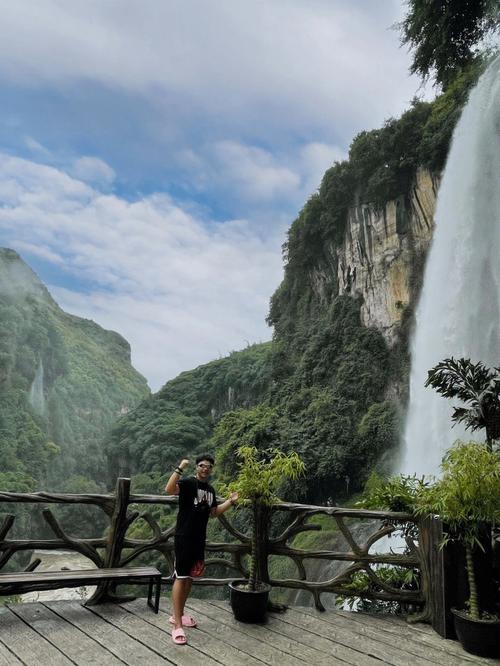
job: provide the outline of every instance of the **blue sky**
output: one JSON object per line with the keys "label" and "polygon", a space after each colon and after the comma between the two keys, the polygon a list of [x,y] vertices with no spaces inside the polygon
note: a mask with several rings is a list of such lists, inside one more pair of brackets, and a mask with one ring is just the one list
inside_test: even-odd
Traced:
{"label": "blue sky", "polygon": [[355,133],[381,125],[387,117],[398,116],[420,90],[418,80],[407,75],[409,57],[392,25],[403,17],[404,4],[396,0],[159,0],[73,0],[67,4],[52,0],[0,0],[0,245],[15,248],[36,271],[63,308],[121,333],[131,342],[133,363],[155,390],[179,372],[272,336],[265,322],[270,297],[282,277],[281,245],[291,222],[333,162],[345,157]]}

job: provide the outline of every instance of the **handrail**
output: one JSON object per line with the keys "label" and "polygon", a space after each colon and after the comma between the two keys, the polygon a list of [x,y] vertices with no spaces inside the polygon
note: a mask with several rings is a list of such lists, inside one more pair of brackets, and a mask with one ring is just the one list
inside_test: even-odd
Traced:
{"label": "handrail", "polygon": [[[420,538],[415,539],[406,532],[407,553],[373,552],[372,548],[379,540],[392,533],[403,524],[413,524],[413,533],[423,528],[412,514],[330,506],[308,505],[280,502],[266,509],[261,518],[259,548],[260,570],[263,576],[272,586],[294,590],[306,590],[312,594],[317,608],[322,610],[321,593],[330,592],[346,596],[361,596],[352,584],[361,573],[369,583],[362,593],[363,598],[397,601],[424,608],[421,616],[429,617],[431,589],[426,556],[419,544]],[[105,512],[111,522],[105,537],[87,539],[77,538],[67,534],[49,508],[43,508],[42,516],[56,538],[44,539],[8,539],[15,517],[8,513],[0,527],[0,571],[16,552],[34,549],[59,549],[72,550],[86,556],[100,568],[124,567],[142,554],[151,551],[161,552],[169,573],[173,572],[173,548],[174,524],[163,530],[150,513],[129,510],[130,506],[155,505],[175,506],[178,500],[176,496],[130,494],[130,479],[119,478],[113,494],[70,494],[43,492],[29,493],[0,492],[0,502],[11,503],[58,504],[88,504],[97,506]],[[233,537],[233,542],[207,542],[206,551],[216,556],[208,557],[206,563],[209,571],[215,566],[235,572],[241,577],[247,577],[245,557],[250,551],[250,538],[233,525],[226,515],[218,517],[221,525]],[[309,520],[320,515],[328,516],[347,548],[309,550],[296,547],[291,543],[299,534],[309,531],[322,531],[322,526]],[[388,584],[380,575],[380,567],[386,565],[420,570],[420,589],[403,590]],[[326,581],[308,579],[307,560],[337,561],[347,565]],[[267,573],[270,556],[286,557],[295,563],[298,577],[274,578]],[[269,526],[271,515],[276,512],[290,515],[290,520],[278,536],[269,537]],[[139,539],[127,534],[129,528],[141,516],[151,528],[151,538]],[[348,519],[360,521],[372,521],[373,531],[361,542],[349,523]],[[118,598],[108,583],[102,583],[92,598],[94,603]],[[203,585],[221,585],[233,579],[225,577],[209,577],[196,582]]]}

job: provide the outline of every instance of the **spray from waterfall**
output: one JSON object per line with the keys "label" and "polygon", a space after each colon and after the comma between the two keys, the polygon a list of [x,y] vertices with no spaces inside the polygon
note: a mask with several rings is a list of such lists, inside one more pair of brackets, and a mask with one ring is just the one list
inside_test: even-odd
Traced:
{"label": "spray from waterfall", "polygon": [[[450,356],[470,358],[473,362],[482,361],[489,367],[498,366],[500,361],[500,59],[498,56],[489,66],[472,91],[454,133],[451,147],[439,192],[435,217],[436,228],[425,271],[423,287],[416,313],[416,327],[412,345],[412,366],[410,382],[410,398],[400,470],[404,473],[437,474],[444,451],[458,438],[473,439],[472,435],[451,424],[452,404],[425,385],[428,370],[442,360]],[[484,439],[484,433],[477,432],[474,439]]]}

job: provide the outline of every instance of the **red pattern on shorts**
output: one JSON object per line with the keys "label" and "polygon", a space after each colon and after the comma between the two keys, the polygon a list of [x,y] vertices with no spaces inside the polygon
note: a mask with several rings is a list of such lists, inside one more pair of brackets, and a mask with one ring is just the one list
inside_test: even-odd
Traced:
{"label": "red pattern on shorts", "polygon": [[190,575],[193,577],[200,577],[204,574],[205,568],[205,564],[203,560],[199,560],[194,564],[190,571]]}

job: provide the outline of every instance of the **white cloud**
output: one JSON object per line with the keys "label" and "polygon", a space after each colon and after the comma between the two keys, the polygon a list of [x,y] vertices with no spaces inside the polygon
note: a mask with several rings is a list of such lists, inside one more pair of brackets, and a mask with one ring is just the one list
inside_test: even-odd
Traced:
{"label": "white cloud", "polygon": [[36,245],[32,243],[13,238],[12,245],[20,252],[24,252],[49,262],[55,265],[62,267],[64,266],[64,258],[59,254],[53,251],[48,247],[44,245]]}
{"label": "white cloud", "polygon": [[71,169],[71,174],[76,178],[91,184],[102,185],[110,185],[114,180],[116,175],[113,169],[105,162],[99,158],[88,156],[84,156],[75,160]]}
{"label": "white cloud", "polygon": [[301,207],[306,199],[318,189],[324,172],[338,160],[346,159],[346,152],[336,146],[321,142],[311,142],[300,145],[284,153],[274,154],[259,147],[227,140],[204,146],[196,153],[191,149],[183,151],[178,157],[179,162],[190,176],[192,188],[202,192],[223,192],[225,198],[234,198],[250,214],[255,207],[261,213],[264,206],[275,211],[281,209],[291,210]]}
{"label": "white cloud", "polygon": [[248,146],[232,141],[221,141],[214,146],[214,169],[219,179],[237,189],[237,194],[251,200],[261,201],[290,195],[296,192],[300,184],[300,176],[290,168],[282,164],[269,152],[253,146]]}
{"label": "white cloud", "polygon": [[85,291],[51,288],[62,306],[120,332],[132,343],[136,367],[147,376],[154,389],[178,372],[245,346],[246,341],[268,340],[271,334],[264,321],[269,297],[279,282],[281,275],[280,238],[275,236],[262,241],[244,219],[219,223],[198,219],[185,211],[166,195],[157,194],[130,202],[111,194],[104,194],[56,169],[0,154],[0,181],[9,181],[12,185],[0,211],[0,230],[11,246],[59,265],[61,256],[65,259],[64,269],[78,281],[97,286]]}
{"label": "white cloud", "polygon": [[24,137],[24,142],[27,148],[34,154],[38,156],[38,158],[46,160],[51,160],[52,156],[49,150],[34,138],[29,136]]}
{"label": "white cloud", "polygon": [[409,57],[403,49],[398,52],[399,35],[389,27],[401,17],[401,2],[354,3],[349,0],[332,0],[263,2],[184,0],[178,3],[155,0],[145,3],[102,2],[98,0],[75,0],[69,4],[53,0],[25,0],[21,3],[3,2],[0,41],[0,74],[7,80],[29,86],[77,84],[90,81],[109,88],[129,91],[161,103],[170,118],[174,113],[178,124],[200,115],[219,119],[222,127],[230,120],[252,131],[286,131],[288,127],[307,134],[314,126],[340,131],[345,127],[368,128],[381,122],[385,117],[399,113],[415,93],[418,83],[407,76]]}

